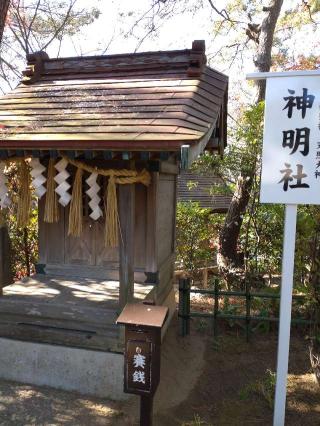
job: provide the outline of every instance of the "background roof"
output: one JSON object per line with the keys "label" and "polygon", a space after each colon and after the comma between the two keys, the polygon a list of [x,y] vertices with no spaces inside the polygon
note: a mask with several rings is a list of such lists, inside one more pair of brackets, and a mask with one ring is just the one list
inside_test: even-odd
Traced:
{"label": "background roof", "polygon": [[210,209],[214,212],[221,213],[227,212],[232,196],[224,195],[212,195],[212,189],[215,184],[220,183],[221,185],[221,180],[215,176],[201,175],[190,172],[182,172],[178,177],[178,182],[177,199],[181,202],[188,202],[190,201],[199,203],[200,207]]}

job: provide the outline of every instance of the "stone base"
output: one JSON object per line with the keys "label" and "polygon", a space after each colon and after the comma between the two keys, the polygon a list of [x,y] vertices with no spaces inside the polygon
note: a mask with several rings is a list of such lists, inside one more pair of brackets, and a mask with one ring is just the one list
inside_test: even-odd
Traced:
{"label": "stone base", "polygon": [[162,330],[162,339],[166,333],[176,309],[175,292],[173,287],[167,296],[161,304],[164,306],[167,306],[169,310],[168,317],[166,321]]}
{"label": "stone base", "polygon": [[29,342],[0,338],[0,378],[37,385],[45,385],[55,388],[78,392],[85,395],[90,395],[117,400],[125,400],[130,396],[123,393],[123,378],[124,358],[122,354],[112,353],[45,344]]}

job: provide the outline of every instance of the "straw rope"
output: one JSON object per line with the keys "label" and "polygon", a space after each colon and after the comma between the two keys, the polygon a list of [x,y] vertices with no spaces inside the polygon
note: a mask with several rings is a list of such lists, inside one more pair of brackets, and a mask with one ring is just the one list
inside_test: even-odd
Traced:
{"label": "straw rope", "polygon": [[[116,184],[128,184],[141,183],[147,186],[151,183],[151,177],[148,171],[144,169],[140,172],[134,170],[122,169],[102,169],[97,167],[93,167],[80,161],[74,160],[64,156],[62,157],[77,169],[77,174],[74,186],[78,185],[77,176],[80,176],[79,170],[98,174],[109,178],[107,188],[104,195],[105,213],[105,247],[117,247],[119,243],[119,235],[120,223],[118,211],[117,195]],[[73,189],[69,221],[69,235],[80,236],[82,229],[82,217],[80,218],[82,214],[82,194],[80,197],[79,188]],[[74,204],[74,210],[71,215],[71,210]],[[81,200],[81,209],[80,206],[80,198]]]}
{"label": "straw rope", "polygon": [[58,222],[59,218],[58,199],[57,195],[55,191],[56,184],[54,179],[56,172],[54,165],[56,160],[50,159],[49,161],[47,181],[47,189],[45,206],[44,217],[44,221],[48,223],[53,223]]}
{"label": "straw rope", "polygon": [[135,171],[137,170],[119,169],[103,169],[91,166],[80,161],[71,159],[65,156],[63,156],[68,162],[74,166],[90,173],[97,173],[103,176],[108,177],[112,176],[115,177],[115,183],[122,184],[141,183],[147,186],[151,183],[151,178],[149,172],[144,169],[140,172]]}
{"label": "straw rope", "polygon": [[31,205],[30,174],[28,166],[24,160],[20,160],[20,163],[18,169],[18,177],[19,187],[18,194],[17,217],[17,226],[23,228],[27,227],[29,223],[31,210]]}
{"label": "straw rope", "polygon": [[[104,195],[105,211],[105,245],[108,247],[116,247],[119,243],[119,229],[121,233],[118,209],[116,184],[131,184],[140,183],[146,186],[150,185],[151,179],[150,173],[144,169],[139,172],[135,170],[121,169],[103,169],[91,166],[80,161],[71,159],[63,155],[60,155],[70,164],[77,168],[72,193],[72,199],[70,205],[68,235],[79,237],[81,235],[83,227],[83,216],[82,181],[83,172],[96,173],[105,177],[109,178],[107,188]],[[30,174],[29,169],[24,159],[13,157],[6,160],[7,163],[14,162],[20,162],[19,173],[19,179],[20,183],[18,205],[18,211],[17,218],[19,226],[27,226],[30,216],[31,201],[30,180]],[[56,174],[55,167],[55,160],[50,158],[48,168],[46,201],[44,215],[44,221],[50,223],[58,222],[59,218],[58,199],[55,191],[56,185],[54,178]]]}
{"label": "straw rope", "polygon": [[107,189],[104,196],[106,217],[105,220],[105,247],[117,247],[119,240],[118,235],[119,221],[117,201],[116,187],[115,180],[114,176],[110,176]]}
{"label": "straw rope", "polygon": [[76,174],[73,186],[71,204],[70,203],[69,220],[68,235],[74,236],[76,237],[80,237],[82,232],[83,226],[83,211],[82,188],[82,180],[83,170],[80,168],[78,168]]}

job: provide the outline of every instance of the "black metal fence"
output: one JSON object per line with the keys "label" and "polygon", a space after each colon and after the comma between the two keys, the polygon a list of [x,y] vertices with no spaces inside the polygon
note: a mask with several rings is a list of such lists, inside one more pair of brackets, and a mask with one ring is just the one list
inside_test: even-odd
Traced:
{"label": "black metal fence", "polygon": [[[219,279],[214,279],[214,286],[213,290],[207,289],[191,289],[189,278],[183,278],[179,280],[179,322],[180,334],[183,336],[190,334],[190,319],[199,317],[202,318],[207,318],[212,319],[213,333],[216,337],[218,333],[218,319],[238,320],[245,321],[246,338],[248,342],[251,334],[251,326],[253,321],[266,322],[278,322],[280,318],[271,316],[263,316],[251,315],[252,300],[255,298],[268,299],[280,299],[280,295],[268,293],[252,292],[247,287],[246,291],[230,291],[220,290],[219,285]],[[219,309],[219,297],[236,297],[245,298],[245,315],[238,315],[221,312]],[[213,300],[212,312],[200,312],[192,311],[190,302],[191,294],[202,294],[211,297]],[[313,321],[300,318],[292,318],[291,324],[301,324],[310,325]],[[304,301],[306,296],[302,295],[293,295],[293,300],[297,300]]]}

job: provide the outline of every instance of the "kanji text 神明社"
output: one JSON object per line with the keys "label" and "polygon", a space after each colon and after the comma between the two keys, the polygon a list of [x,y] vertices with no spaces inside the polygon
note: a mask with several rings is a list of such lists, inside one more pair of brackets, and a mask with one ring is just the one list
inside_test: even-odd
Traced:
{"label": "kanji text \u795e\u660e\u793e", "polygon": [[[282,147],[285,149],[289,148],[291,150],[290,154],[295,154],[298,150],[302,160],[309,155],[309,150],[311,128],[305,126],[299,128],[282,130]],[[287,117],[291,119],[294,110],[300,111],[302,119],[306,118],[307,110],[312,108],[314,103],[315,97],[313,94],[309,94],[307,88],[303,88],[301,96],[297,96],[294,90],[288,89],[289,96],[282,97],[286,103],[282,111],[287,110]],[[280,171],[282,177],[278,183],[283,183],[283,190],[286,191],[289,189],[300,188],[309,188],[309,184],[307,182],[308,175],[303,172],[303,160],[302,162],[295,165],[296,168],[294,172],[290,162],[285,163],[283,168]],[[316,168],[320,167],[320,147],[317,156],[317,163]],[[315,175],[316,177],[320,176],[316,169]]]}

